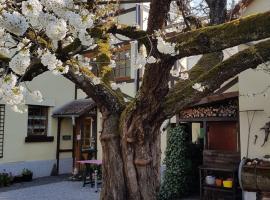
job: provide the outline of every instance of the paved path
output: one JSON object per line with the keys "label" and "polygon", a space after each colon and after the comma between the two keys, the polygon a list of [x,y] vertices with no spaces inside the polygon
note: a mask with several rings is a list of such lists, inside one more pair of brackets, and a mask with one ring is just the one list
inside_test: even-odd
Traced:
{"label": "paved path", "polygon": [[63,181],[55,183],[50,183],[37,186],[25,187],[18,189],[13,189],[3,192],[0,191],[0,200],[87,200],[98,200],[99,194],[94,192],[94,189],[90,187],[90,185],[85,186],[87,187],[82,187],[82,183],[80,182]]}
{"label": "paved path", "polygon": [[[50,177],[35,179],[31,182],[15,184],[10,187],[0,188],[0,200],[99,200],[99,193],[95,193],[94,189],[89,186],[91,185],[86,185],[86,187],[82,187],[82,182],[76,182],[68,181],[68,176],[64,176]],[[190,198],[185,198],[181,200],[198,200],[198,197]]]}

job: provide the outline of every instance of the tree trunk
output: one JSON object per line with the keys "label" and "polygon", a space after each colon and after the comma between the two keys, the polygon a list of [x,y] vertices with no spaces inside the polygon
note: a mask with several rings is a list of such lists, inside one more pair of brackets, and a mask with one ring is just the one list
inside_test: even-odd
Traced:
{"label": "tree trunk", "polygon": [[[145,128],[148,126],[150,127],[150,124],[143,124],[143,121],[136,121],[135,126],[125,126],[128,124],[125,124],[123,129],[122,148],[122,152],[128,193],[127,199],[134,200],[154,200],[156,199],[160,184],[160,137],[159,128],[155,127],[151,127],[150,129]],[[130,133],[134,133],[131,137]]]}
{"label": "tree trunk", "polygon": [[[154,200],[156,199],[160,184],[160,135],[159,130],[160,124],[153,125],[148,123],[143,123],[142,117],[133,113],[130,115],[133,123],[131,124],[126,121],[127,120],[121,121],[122,125],[119,126],[120,119],[118,114],[109,114],[102,110],[103,120],[103,128],[100,139],[102,144],[103,156],[103,166],[102,170],[103,176],[103,182],[101,196],[101,200]],[[122,128],[120,137],[119,131],[119,127]]]}
{"label": "tree trunk", "polygon": [[123,167],[123,162],[121,154],[120,144],[119,123],[119,114],[109,114],[106,109],[101,110],[102,114],[102,130],[100,138],[102,146],[102,189],[100,199],[103,200],[126,200],[127,193]]}

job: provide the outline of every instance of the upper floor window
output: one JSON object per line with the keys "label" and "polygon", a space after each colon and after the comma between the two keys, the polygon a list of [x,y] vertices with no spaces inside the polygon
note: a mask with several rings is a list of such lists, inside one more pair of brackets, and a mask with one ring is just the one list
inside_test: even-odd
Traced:
{"label": "upper floor window", "polygon": [[4,128],[5,112],[5,105],[0,105],[0,158],[3,158],[3,153],[4,137]]}
{"label": "upper floor window", "polygon": [[116,53],[115,56],[116,67],[114,69],[114,77],[117,79],[126,78],[130,78],[131,72],[131,66],[130,53],[130,49],[126,50],[123,50]]}
{"label": "upper floor window", "polygon": [[37,135],[47,136],[48,122],[48,107],[44,106],[29,105],[28,108],[28,136]]}

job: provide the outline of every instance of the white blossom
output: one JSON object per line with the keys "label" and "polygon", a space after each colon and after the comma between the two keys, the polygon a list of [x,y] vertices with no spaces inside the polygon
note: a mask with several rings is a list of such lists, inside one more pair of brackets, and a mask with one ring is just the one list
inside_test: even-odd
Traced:
{"label": "white blossom", "polygon": [[205,90],[205,86],[202,86],[201,83],[196,83],[191,87],[194,89],[198,91],[203,92]]}
{"label": "white blossom", "polygon": [[10,90],[4,91],[4,94],[3,98],[6,103],[12,105],[16,105],[22,103],[24,99],[25,88],[21,86],[16,86],[14,87]]}
{"label": "white blossom", "polygon": [[165,54],[169,54],[173,56],[177,54],[177,52],[175,50],[176,44],[172,43],[171,43],[164,41],[162,37],[157,37],[158,42],[157,47],[158,51],[161,53]]}
{"label": "white blossom", "polygon": [[4,11],[3,10],[2,15],[0,18],[0,27],[1,27],[16,35],[21,36],[25,33],[29,26],[24,16],[19,13],[15,11],[12,13],[6,12],[8,11]]}
{"label": "white blossom", "polygon": [[147,63],[146,59],[143,55],[139,54],[138,53],[135,63],[136,67],[139,69],[143,68],[146,64]]}
{"label": "white blossom", "polygon": [[11,106],[11,109],[15,112],[20,113],[23,114],[21,113],[26,113],[28,110],[27,106],[24,104],[17,104],[19,105],[15,105]]}
{"label": "white blossom", "polygon": [[92,79],[92,83],[95,85],[97,85],[101,83],[101,81],[99,77],[93,77]]}
{"label": "white blossom", "polygon": [[64,65],[58,65],[52,72],[54,73],[52,74],[59,75],[60,75],[68,73],[69,69],[69,66],[68,65],[62,66]]}
{"label": "white blossom", "polygon": [[46,33],[49,38],[54,41],[58,41],[64,39],[66,35],[67,31],[67,26],[66,22],[62,19],[60,19],[56,21],[53,21],[47,25],[46,29]]}
{"label": "white blossom", "polygon": [[27,51],[21,50],[20,52],[13,57],[9,63],[9,66],[15,73],[19,75],[23,75],[30,64],[30,56],[29,51]]}
{"label": "white blossom", "polygon": [[178,69],[172,69],[170,72],[173,77],[179,77],[180,73]]}
{"label": "white blossom", "polygon": [[88,46],[92,46],[94,42],[94,39],[88,34],[86,30],[82,30],[80,31],[78,36],[82,44],[83,45]]}
{"label": "white blossom", "polygon": [[11,90],[14,86],[15,88],[15,86],[17,82],[17,76],[12,73],[10,74],[3,76],[5,77],[0,78],[0,85],[1,87],[4,91],[9,90]]}
{"label": "white blossom", "polygon": [[114,82],[113,82],[110,84],[112,89],[115,90],[116,90],[120,87]]}
{"label": "white blossom", "polygon": [[39,15],[42,11],[42,6],[40,2],[38,1],[40,0],[26,0],[28,1],[23,1],[22,4],[22,13],[24,16],[31,17],[38,17]]}
{"label": "white blossom", "polygon": [[189,74],[187,73],[181,73],[180,76],[181,79],[186,80],[189,78]]}
{"label": "white blossom", "polygon": [[111,60],[110,63],[110,67],[115,68],[116,67],[116,63],[115,60]]}
{"label": "white blossom", "polygon": [[41,57],[41,63],[45,66],[47,66],[49,70],[54,70],[56,67],[56,65],[58,61],[55,55],[51,53],[51,52],[47,50]]}
{"label": "white blossom", "polygon": [[151,56],[147,58],[147,63],[152,64],[157,62],[156,58],[152,56]]}
{"label": "white blossom", "polygon": [[43,101],[43,97],[40,91],[38,90],[34,90],[36,91],[32,91],[30,94],[33,99],[34,100],[38,102],[42,102]]}

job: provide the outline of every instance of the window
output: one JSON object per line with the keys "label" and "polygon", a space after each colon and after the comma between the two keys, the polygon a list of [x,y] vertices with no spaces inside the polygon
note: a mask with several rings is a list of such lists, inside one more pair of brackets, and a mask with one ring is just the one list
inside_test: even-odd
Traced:
{"label": "window", "polygon": [[48,117],[48,107],[43,106],[39,106],[29,105],[28,108],[28,136],[47,136]]}
{"label": "window", "polygon": [[114,69],[114,76],[116,79],[119,78],[129,78],[130,76],[131,61],[130,60],[130,50],[124,50],[126,51],[121,51],[116,54],[115,57],[116,67]]}
{"label": "window", "polygon": [[3,153],[4,137],[4,127],[5,111],[5,107],[4,105],[0,105],[0,158],[3,158]]}

